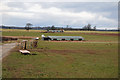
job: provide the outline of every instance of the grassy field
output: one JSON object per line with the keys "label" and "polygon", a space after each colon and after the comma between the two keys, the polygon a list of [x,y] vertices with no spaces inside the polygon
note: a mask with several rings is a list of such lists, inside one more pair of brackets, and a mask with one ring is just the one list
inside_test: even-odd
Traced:
{"label": "grassy field", "polygon": [[6,29],[8,30],[1,30],[3,31],[2,35],[5,36],[31,36],[40,37],[41,39],[41,35],[44,34],[45,36],[49,36],[47,35],[52,36],[83,36],[86,40],[90,40],[95,41],[95,40],[104,41],[118,41],[118,37],[116,36],[112,36],[98,35],[84,34],[82,33],[104,33],[108,34],[109,33],[118,34],[118,32],[105,32],[95,31],[97,32],[93,31],[85,31],[87,32],[83,31],[78,31],[80,32],[76,31],[65,31],[65,33],[39,33],[42,31],[35,30],[37,31],[33,30],[28,31],[24,30],[12,30]]}
{"label": "grassy field", "polygon": [[[3,36],[36,36],[41,37],[41,34],[43,34],[47,36],[49,35],[62,36],[80,36],[84,37],[86,41],[97,41],[98,43],[92,43],[74,42],[52,42],[39,40],[38,43],[38,47],[30,50],[32,53],[36,53],[38,55],[21,55],[18,51],[17,47],[12,51],[10,55],[3,59],[3,69],[2,67],[3,75],[2,73],[3,78],[117,78],[118,76],[118,44],[114,42],[116,42],[118,41],[118,36],[102,35],[98,35],[84,34],[83,35],[81,31],[77,32],[72,31],[70,32],[68,31],[64,33],[40,33],[39,31],[35,31],[33,30],[28,32],[28,31],[21,30],[20,32],[19,30],[13,31],[3,30]],[[105,41],[109,42],[109,43],[100,43],[98,42],[107,42]],[[90,32],[91,31],[89,31],[85,33],[90,33]],[[91,32],[92,33],[96,33],[96,32],[95,32]],[[109,41],[113,42],[112,44]],[[107,33],[106,32],[102,32],[103,33]],[[112,33],[115,34],[115,32]],[[101,33],[101,32],[97,32],[100,33]]]}

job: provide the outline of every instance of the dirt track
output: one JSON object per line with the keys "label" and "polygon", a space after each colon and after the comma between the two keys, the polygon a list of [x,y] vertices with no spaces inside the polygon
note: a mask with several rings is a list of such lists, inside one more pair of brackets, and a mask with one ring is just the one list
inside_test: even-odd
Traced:
{"label": "dirt track", "polygon": [[0,45],[0,49],[1,55],[0,56],[0,60],[6,56],[7,56],[10,50],[15,47],[16,43],[10,43],[8,44]]}

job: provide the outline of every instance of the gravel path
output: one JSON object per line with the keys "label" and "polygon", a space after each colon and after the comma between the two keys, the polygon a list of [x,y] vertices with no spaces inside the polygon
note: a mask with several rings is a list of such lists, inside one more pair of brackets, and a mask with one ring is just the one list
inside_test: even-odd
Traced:
{"label": "gravel path", "polygon": [[10,44],[6,44],[0,45],[0,60],[6,56],[7,56],[10,50],[16,46],[16,43],[8,43]]}

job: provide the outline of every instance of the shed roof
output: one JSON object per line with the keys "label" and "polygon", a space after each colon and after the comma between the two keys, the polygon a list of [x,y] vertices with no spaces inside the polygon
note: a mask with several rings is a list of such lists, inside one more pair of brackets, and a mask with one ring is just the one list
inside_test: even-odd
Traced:
{"label": "shed roof", "polygon": [[78,36],[47,36],[50,38],[82,38],[84,37]]}
{"label": "shed roof", "polygon": [[63,31],[61,30],[48,30],[51,31]]}

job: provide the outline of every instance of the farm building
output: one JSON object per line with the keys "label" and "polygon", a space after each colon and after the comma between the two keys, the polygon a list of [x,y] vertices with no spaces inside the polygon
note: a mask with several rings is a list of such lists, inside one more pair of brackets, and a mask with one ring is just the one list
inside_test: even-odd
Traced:
{"label": "farm building", "polygon": [[60,41],[58,40],[66,41],[64,40],[69,41],[79,41],[84,40],[84,38],[80,36],[50,36],[44,37],[46,36],[42,35],[42,40],[56,40]]}
{"label": "farm building", "polygon": [[51,33],[60,32],[64,32],[64,30],[47,30],[47,32],[53,32]]}

